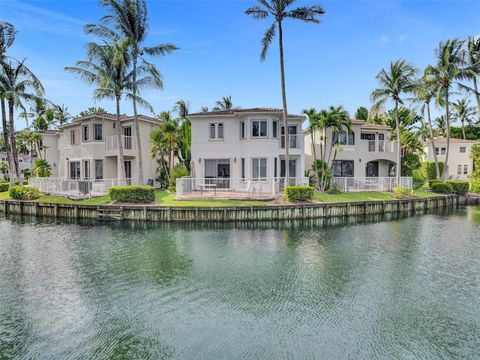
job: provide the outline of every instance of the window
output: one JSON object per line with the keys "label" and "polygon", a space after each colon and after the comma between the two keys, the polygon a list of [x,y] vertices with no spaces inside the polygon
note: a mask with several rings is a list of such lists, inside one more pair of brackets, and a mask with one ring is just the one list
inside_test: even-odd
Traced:
{"label": "window", "polygon": [[349,131],[348,136],[346,131],[341,131],[339,132],[333,132],[332,135],[333,142],[334,144],[345,145],[355,145],[354,137],[354,133]]}
{"label": "window", "polygon": [[354,132],[351,131],[348,133],[348,137],[347,142],[348,140],[348,145],[355,145],[355,136]]}
{"label": "window", "polygon": [[460,147],[459,150],[460,153],[466,153],[466,147]]}
{"label": "window", "polygon": [[82,127],[82,132],[83,140],[84,142],[88,141],[89,137],[89,130],[88,125],[86,125]]}
{"label": "window", "polygon": [[240,139],[245,139],[245,123],[246,122],[242,121],[240,123]]}
{"label": "window", "polygon": [[459,176],[462,172],[462,165],[458,165],[457,168],[457,173]]}
{"label": "window", "polygon": [[70,134],[71,145],[73,145],[77,144],[76,134],[76,130],[72,130],[71,129]]}
{"label": "window", "polygon": [[375,140],[375,134],[369,133],[361,133],[361,139],[364,140]]}
{"label": "window", "polygon": [[277,162],[277,158],[275,158],[274,161],[274,176],[276,179],[278,175],[276,174],[278,173],[277,166],[278,168]]}
{"label": "window", "polygon": [[446,148],[442,147],[441,150],[441,155],[445,155],[446,151]]}
{"label": "window", "polygon": [[210,139],[215,139],[216,137],[216,128],[215,124],[210,124]]}
{"label": "window", "polygon": [[354,175],[354,161],[352,160],[337,160],[333,162],[332,173],[334,177],[353,177]]}
{"label": "window", "polygon": [[245,158],[241,158],[241,178],[244,179],[245,179]]}
{"label": "window", "polygon": [[224,137],[223,124],[221,123],[216,127],[218,127],[217,130],[217,135],[218,139],[223,139]]}
{"label": "window", "polygon": [[278,136],[278,121],[273,121],[272,124],[272,136],[273,138],[277,138]]}
{"label": "window", "polygon": [[252,137],[267,137],[267,121],[265,120],[256,120],[252,121]]}
{"label": "window", "polygon": [[76,162],[71,162],[69,163],[70,167],[70,178],[73,179],[80,179],[80,162],[74,161]]}
{"label": "window", "polygon": [[218,124],[216,124],[212,123],[211,125],[210,123],[210,139],[213,140],[217,139],[218,140],[223,140],[224,136],[224,132],[223,125],[222,123]]}
{"label": "window", "polygon": [[435,147],[435,151],[436,155],[439,155],[439,148],[437,147]]}
{"label": "window", "polygon": [[94,140],[97,141],[102,141],[103,139],[103,128],[102,124],[94,124]]}
{"label": "window", "polygon": [[466,176],[468,173],[468,165],[464,165],[463,172]]}
{"label": "window", "polygon": [[99,180],[103,179],[103,160],[95,160],[95,179]]}
{"label": "window", "polygon": [[255,179],[262,179],[267,177],[267,159],[265,158],[253,158],[252,161],[252,178]]}
{"label": "window", "polygon": [[90,177],[90,161],[88,160],[84,160],[84,177],[85,179],[89,179]]}

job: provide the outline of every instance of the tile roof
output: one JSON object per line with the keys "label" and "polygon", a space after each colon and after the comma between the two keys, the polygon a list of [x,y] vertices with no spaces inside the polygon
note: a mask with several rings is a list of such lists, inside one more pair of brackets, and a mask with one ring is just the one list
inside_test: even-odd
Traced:
{"label": "tile roof", "polygon": [[[272,113],[281,114],[284,110],[277,108],[257,107],[255,108],[237,108],[225,110],[212,111],[204,112],[200,112],[189,114],[188,117],[194,117],[215,116],[233,116],[237,114],[247,113]],[[289,114],[288,118],[304,118],[304,116],[302,115]]]}
{"label": "tile roof", "polygon": [[[115,114],[103,112],[101,113],[96,113],[80,117],[78,117],[74,118],[72,122],[64,125],[62,127],[68,126],[71,125],[76,122],[81,122],[81,121],[93,118],[98,117],[109,120],[116,121],[116,114]],[[160,120],[156,118],[144,115],[138,114],[138,118],[142,120],[149,121],[157,123],[161,123],[161,120]],[[120,121],[125,121],[132,120],[135,116],[120,115]]]}
{"label": "tile roof", "polygon": [[[480,143],[480,140],[469,140],[454,138],[450,138],[450,143],[454,143],[473,144]],[[446,138],[435,138],[435,144],[446,144],[447,142]],[[426,145],[430,144],[432,142],[429,140],[425,141],[424,140],[423,144]]]}
{"label": "tile roof", "polygon": [[369,123],[363,120],[355,119],[357,118],[352,118],[352,124],[359,125],[361,125],[361,128],[366,129],[388,130],[392,129],[389,126],[381,124]]}
{"label": "tile roof", "polygon": [[39,130],[37,131],[33,131],[36,133],[50,135],[56,135],[62,132],[58,130]]}

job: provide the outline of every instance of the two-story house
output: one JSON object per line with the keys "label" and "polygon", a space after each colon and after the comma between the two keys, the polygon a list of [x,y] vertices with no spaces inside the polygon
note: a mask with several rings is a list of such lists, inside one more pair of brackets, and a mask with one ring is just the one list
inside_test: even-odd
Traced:
{"label": "two-story house", "polygon": [[[236,109],[190,114],[192,138],[191,150],[192,156],[191,170],[193,178],[202,179],[229,179],[259,181],[266,179],[281,178],[285,176],[285,146],[289,146],[289,178],[304,178],[304,153],[302,129],[303,115],[288,115],[288,130],[284,127],[282,117],[282,110],[270,108],[251,108],[249,109]],[[230,187],[233,182],[223,181],[223,187]]]}
{"label": "two-story house", "polygon": [[[473,172],[475,170],[473,160],[471,157],[471,149],[473,145],[480,144],[480,141],[467,140],[452,138],[450,140],[449,157],[447,175],[449,179],[460,180],[466,180]],[[447,142],[445,138],[436,138],[434,142],[435,144],[435,151],[439,162],[445,162]],[[434,160],[433,150],[431,141],[426,141],[424,144],[424,152],[423,161],[433,162]]]}

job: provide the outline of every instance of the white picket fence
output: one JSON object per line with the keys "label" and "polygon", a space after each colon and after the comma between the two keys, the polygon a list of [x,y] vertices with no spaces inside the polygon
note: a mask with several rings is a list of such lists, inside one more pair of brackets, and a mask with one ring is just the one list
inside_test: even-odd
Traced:
{"label": "white picket fence", "polygon": [[343,192],[375,191],[390,191],[397,186],[402,188],[413,189],[413,182],[412,177],[401,177],[399,185],[397,185],[397,181],[395,177],[333,177],[331,180],[331,186],[337,185]]}

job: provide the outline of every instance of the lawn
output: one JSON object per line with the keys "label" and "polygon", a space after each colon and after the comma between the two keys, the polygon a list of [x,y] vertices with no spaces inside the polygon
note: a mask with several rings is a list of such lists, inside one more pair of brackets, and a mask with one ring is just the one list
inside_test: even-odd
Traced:
{"label": "lawn", "polygon": [[[379,201],[394,200],[392,193],[386,192],[353,192],[331,195],[331,194],[316,192],[314,196],[314,201],[325,203],[352,202],[375,201]],[[426,198],[431,197],[442,196],[441,194],[437,194],[425,191],[426,190],[414,190],[412,194],[416,197],[421,198]]]}

